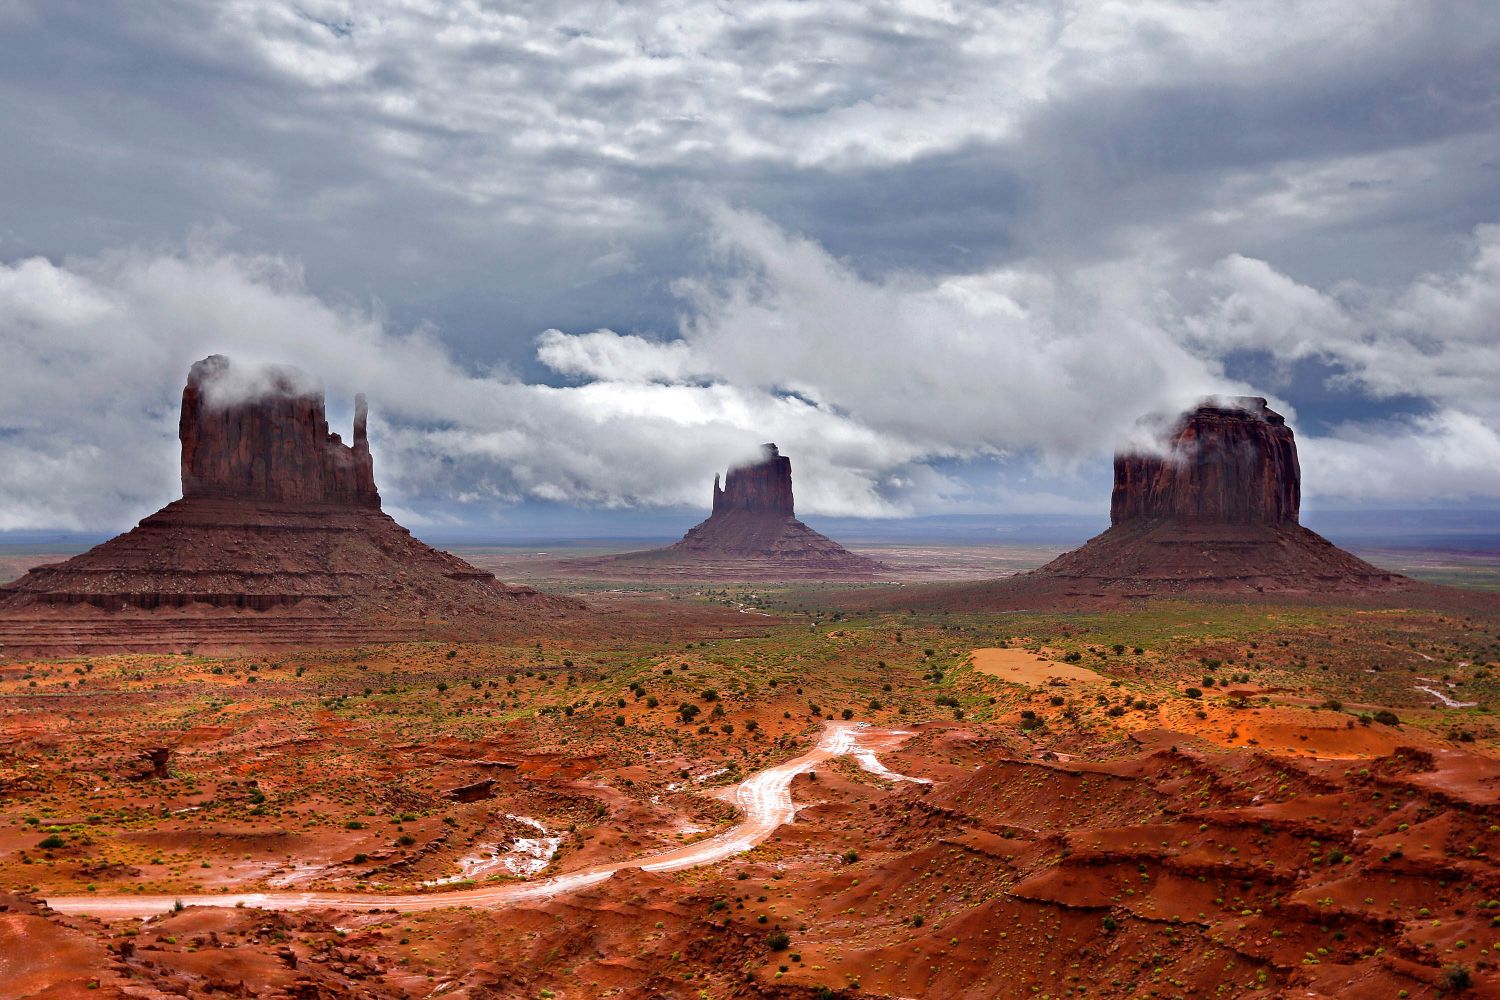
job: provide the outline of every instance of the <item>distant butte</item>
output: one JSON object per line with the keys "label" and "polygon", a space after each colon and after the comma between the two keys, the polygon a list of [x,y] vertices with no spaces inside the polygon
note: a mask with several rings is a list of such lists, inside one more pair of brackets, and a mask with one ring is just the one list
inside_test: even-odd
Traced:
{"label": "distant butte", "polygon": [[1195,591],[1351,592],[1394,589],[1409,581],[1359,559],[1299,524],[1301,473],[1292,428],[1258,396],[1207,400],[1171,423],[1158,452],[1116,455],[1109,530],[1033,572],[1030,576],[1076,582],[1081,587],[1149,594]]}
{"label": "distant butte", "polygon": [[183,497],[141,521],[137,527],[65,562],[39,567],[0,589],[0,655],[48,655],[106,651],[253,648],[444,637],[488,638],[585,613],[582,602],[499,583],[493,575],[419,541],[381,510],[367,437],[365,400],[357,396],[352,445],[329,431],[320,382],[288,366],[245,367],[217,354],[192,365],[183,395],[179,430]]}
{"label": "distant butte", "polygon": [[688,531],[679,542],[664,548],[593,559],[571,560],[558,565],[563,574],[619,578],[750,579],[868,579],[890,573],[885,564],[852,552],[798,520],[795,515],[791,463],[774,444],[764,444],[758,461],[732,468],[722,482],[715,476],[710,517]]}
{"label": "distant butte", "polygon": [[1155,450],[1126,452],[1115,456],[1110,529],[1032,572],[981,583],[913,589],[887,601],[905,606],[976,610],[1060,604],[1103,598],[1168,596],[1182,594],[1361,594],[1403,591],[1420,585],[1367,563],[1300,525],[1301,472],[1292,428],[1258,396],[1208,399],[1167,424]]}

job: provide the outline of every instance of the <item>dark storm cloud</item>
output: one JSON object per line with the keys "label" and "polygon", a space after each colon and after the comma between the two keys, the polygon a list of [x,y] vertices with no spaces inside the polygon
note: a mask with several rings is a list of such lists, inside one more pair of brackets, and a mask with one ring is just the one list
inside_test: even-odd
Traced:
{"label": "dark storm cloud", "polygon": [[[612,506],[692,501],[715,454],[774,425],[827,485],[808,508],[846,514],[1049,506],[1090,495],[1080,466],[1113,446],[1107,415],[1219,389],[1268,389],[1303,417],[1309,452],[1337,472],[1311,490],[1444,497],[1500,493],[1482,469],[1500,421],[1482,387],[1495,377],[1495,205],[1500,204],[1500,27],[1488,2],[1240,0],[1127,4],[899,2],[440,3],[421,0],[97,3],[0,1],[0,323],[0,363],[23,374],[92,359],[107,380],[114,336],[167,372],[119,389],[132,407],[165,414],[189,351],[279,345],[289,361],[340,363],[292,331],[256,332],[243,318],[305,322],[329,344],[405,357],[435,400],[465,400],[464,412],[423,403],[375,358],[344,361],[388,389],[391,492],[433,506],[531,501]],[[16,471],[3,486],[10,525],[45,518],[48,477],[75,483],[77,524],[101,519],[81,457],[100,414],[48,419],[49,399],[15,391],[0,430]],[[594,444],[582,429],[600,414],[630,445]],[[548,455],[548,421],[578,429],[578,441]],[[1005,455],[1003,483],[983,463]],[[1414,482],[1389,457],[1427,472]]]}

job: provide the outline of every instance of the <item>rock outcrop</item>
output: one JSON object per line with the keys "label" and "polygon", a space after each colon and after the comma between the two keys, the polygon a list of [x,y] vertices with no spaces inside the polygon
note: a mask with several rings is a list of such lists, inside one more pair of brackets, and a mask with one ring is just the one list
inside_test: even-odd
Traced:
{"label": "rock outcrop", "polygon": [[1205,402],[1180,418],[1170,432],[1162,454],[1123,454],[1115,457],[1111,515],[1112,525],[1145,518],[1233,524],[1297,524],[1299,515],[1301,476],[1293,434],[1282,416],[1269,408],[1264,397],[1235,397]]}
{"label": "rock outcrop", "polygon": [[48,655],[98,651],[265,648],[440,637],[485,638],[537,630],[553,620],[576,619],[587,608],[580,602],[498,582],[493,575],[419,541],[380,509],[366,429],[367,406],[357,397],[352,447],[328,429],[321,386],[314,378],[290,367],[244,368],[215,355],[193,365],[184,394],[179,427],[183,497],[144,519],[135,528],[63,563],[40,567],[0,589],[0,656]]}
{"label": "rock outcrop", "polygon": [[682,539],[669,547],[608,557],[566,561],[557,567],[563,574],[611,578],[756,579],[866,579],[887,574],[889,569],[878,561],[854,553],[795,518],[790,458],[781,455],[775,444],[765,444],[759,461],[732,468],[723,480],[715,476],[710,517],[688,531]]}
{"label": "rock outcrop", "polygon": [[739,513],[785,517],[794,517],[794,506],[790,458],[780,455],[776,444],[763,445],[761,461],[731,469],[726,477],[724,489],[720,489],[720,478],[715,475],[711,515]]}
{"label": "rock outcrop", "polygon": [[1299,524],[1301,475],[1292,428],[1258,396],[1207,400],[1170,423],[1155,453],[1117,455],[1109,530],[1030,574],[1034,578],[1064,581],[1081,589],[1146,594],[1198,591],[1343,592],[1391,589],[1408,581],[1355,557]]}
{"label": "rock outcrop", "polygon": [[1096,600],[1188,594],[1356,594],[1406,590],[1418,586],[1414,581],[1372,566],[1299,524],[1301,475],[1292,428],[1258,396],[1208,400],[1167,424],[1154,450],[1116,456],[1110,529],[1035,570],[994,581],[912,590],[885,600],[903,607],[940,607],[952,610],[983,610],[1091,603]]}
{"label": "rock outcrop", "polygon": [[328,430],[321,384],[298,370],[285,366],[271,366],[245,371],[220,354],[193,364],[183,394],[179,425],[183,498],[223,497],[291,503],[325,503],[378,508],[380,504],[367,437],[367,409],[363,395],[356,396],[352,446],[343,444],[339,435]]}

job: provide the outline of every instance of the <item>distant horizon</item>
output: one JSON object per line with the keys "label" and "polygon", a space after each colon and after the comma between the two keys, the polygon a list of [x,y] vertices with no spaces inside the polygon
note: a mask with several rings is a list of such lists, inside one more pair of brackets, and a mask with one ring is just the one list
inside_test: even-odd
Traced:
{"label": "distant horizon", "polygon": [[[1108,510],[1096,515],[1058,514],[970,514],[881,519],[798,516],[813,528],[851,546],[949,545],[954,546],[1076,546],[1109,526]],[[1301,523],[1338,544],[1358,549],[1400,548],[1500,553],[1500,509],[1430,508],[1318,508],[1305,512]],[[709,515],[707,510],[681,509],[636,512],[634,520],[612,521],[615,531],[601,531],[583,519],[573,531],[562,530],[551,520],[543,524],[408,525],[414,536],[441,547],[652,547],[674,543],[689,528]],[[83,549],[113,537],[119,532],[26,529],[0,531],[0,550],[40,552]]]}

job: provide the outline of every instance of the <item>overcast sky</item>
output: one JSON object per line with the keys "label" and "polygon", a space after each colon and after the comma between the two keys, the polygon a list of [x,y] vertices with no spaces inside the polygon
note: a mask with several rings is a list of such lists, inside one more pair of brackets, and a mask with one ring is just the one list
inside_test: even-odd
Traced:
{"label": "overcast sky", "polygon": [[540,507],[619,512],[706,506],[712,474],[769,439],[793,457],[800,513],[862,516],[1107,510],[1108,457],[1140,415],[1217,391],[1268,395],[1296,427],[1310,502],[1493,505],[1500,496],[1500,25],[1493,0],[1139,0],[1135,2],[677,2],[413,0],[0,0],[0,528],[121,528],[176,495],[176,410],[188,365],[209,353],[298,364],[324,379],[334,421],[347,423],[353,391],[369,393],[378,482],[393,507],[416,525],[513,523]]}

